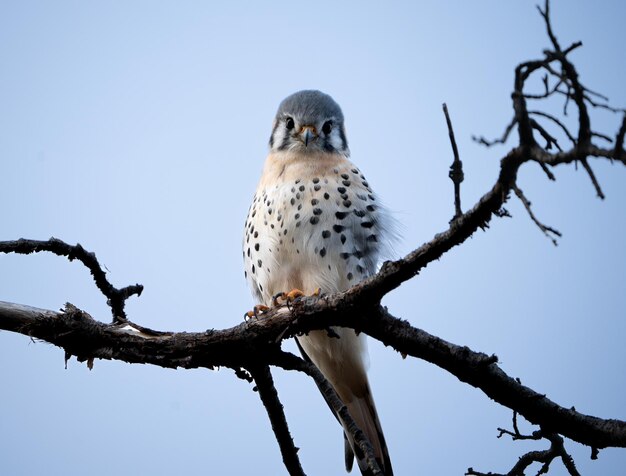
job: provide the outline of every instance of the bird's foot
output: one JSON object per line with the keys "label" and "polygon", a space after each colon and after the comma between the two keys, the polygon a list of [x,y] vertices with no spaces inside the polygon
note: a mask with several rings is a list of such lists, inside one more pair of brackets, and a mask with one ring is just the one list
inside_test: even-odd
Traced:
{"label": "bird's foot", "polygon": [[258,318],[259,314],[261,314],[267,312],[270,308],[270,307],[260,304],[254,306],[253,310],[249,311],[244,314],[244,319],[247,320],[254,318]]}
{"label": "bird's foot", "polygon": [[[298,298],[306,296],[304,292],[298,289],[293,289],[287,293],[283,292],[279,293],[273,296],[272,302],[275,307],[281,304],[280,300],[288,305],[295,301]],[[315,297],[319,297],[321,294],[321,290],[318,286],[311,296]]]}
{"label": "bird's foot", "polygon": [[[278,293],[272,297],[272,306],[275,307],[285,303],[289,306],[298,298],[306,296],[304,292],[298,289],[293,289],[287,293],[283,292]],[[263,304],[259,304],[254,306],[253,310],[249,311],[244,314],[244,320],[249,320],[253,318],[257,319],[260,315],[265,313],[272,308]],[[311,296],[316,297],[321,296],[321,289],[317,288]]]}
{"label": "bird's foot", "polygon": [[305,296],[304,292],[295,288],[290,291],[286,293],[284,292],[280,292],[273,296],[272,302],[275,307],[281,304],[281,301],[285,303],[289,304],[296,300],[296,299],[300,297]]}

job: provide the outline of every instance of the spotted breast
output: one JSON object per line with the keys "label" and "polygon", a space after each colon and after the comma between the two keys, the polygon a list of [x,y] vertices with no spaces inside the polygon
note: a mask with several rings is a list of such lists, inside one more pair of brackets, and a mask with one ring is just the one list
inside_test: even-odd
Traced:
{"label": "spotted breast", "polygon": [[335,155],[299,161],[297,157],[285,157],[285,152],[268,156],[261,182],[253,199],[245,225],[244,248],[245,274],[258,300],[269,305],[274,294],[296,288],[310,294],[318,287],[327,293],[345,290],[375,271],[380,249],[379,234],[384,231],[385,220],[375,196],[363,174],[345,158]]}

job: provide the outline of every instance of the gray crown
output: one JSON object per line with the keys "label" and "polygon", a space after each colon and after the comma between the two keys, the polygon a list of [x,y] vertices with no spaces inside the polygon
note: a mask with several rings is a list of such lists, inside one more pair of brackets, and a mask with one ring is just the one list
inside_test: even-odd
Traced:
{"label": "gray crown", "polygon": [[296,117],[304,124],[315,124],[322,119],[332,119],[338,124],[343,124],[344,118],[340,106],[336,103],[332,97],[317,90],[304,90],[295,93],[284,99],[279,106],[276,117],[281,118],[287,115]]}

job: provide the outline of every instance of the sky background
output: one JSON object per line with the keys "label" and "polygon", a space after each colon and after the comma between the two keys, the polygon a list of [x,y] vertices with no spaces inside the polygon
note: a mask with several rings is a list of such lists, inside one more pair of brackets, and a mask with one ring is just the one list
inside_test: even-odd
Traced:
{"label": "sky background", "polygon": [[[403,239],[396,249],[399,257],[445,229],[453,211],[453,186],[447,175],[452,158],[441,102],[449,106],[465,171],[462,196],[465,209],[491,187],[508,146],[487,150],[471,141],[471,135],[499,136],[512,116],[510,96],[516,64],[539,56],[549,43],[534,1],[412,2],[78,2],[3,1],[0,5],[0,190],[2,217],[0,240],[57,237],[96,252],[115,286],[143,283],[145,292],[127,303],[131,320],[159,330],[193,331],[234,326],[254,303],[244,281],[240,244],[244,221],[266,153],[272,118],[281,99],[297,90],[314,87],[332,95],[343,108],[353,160],[403,225]],[[600,417],[626,419],[626,218],[626,168],[603,161],[591,162],[608,198],[599,200],[583,168],[558,167],[554,184],[533,164],[524,165],[518,179],[539,218],[565,234],[555,248],[532,223],[517,199],[506,205],[514,218],[493,220],[489,230],[477,234],[384,299],[391,312],[446,340],[499,356],[503,370],[564,406]],[[230,370],[173,370],[97,360],[93,371],[72,359],[65,371],[63,350],[4,331],[0,335],[0,475],[285,474],[277,444],[257,394]],[[510,427],[512,413],[433,365],[401,356],[370,339],[370,378],[396,474],[462,475],[469,466],[484,471],[507,472],[523,452],[547,446],[496,439],[497,427]],[[626,4],[620,0],[597,2],[553,1],[554,28],[563,46],[581,39],[585,46],[571,55],[585,84],[609,96],[615,106],[626,107],[626,70],[624,60]],[[67,300],[101,320],[109,320],[109,310],[84,267],[53,255],[0,256],[0,300],[59,310]],[[311,475],[344,475],[342,433],[313,383],[301,375],[276,370],[275,379],[305,471]],[[582,474],[624,475],[626,450],[606,449],[592,462],[589,449],[567,441]],[[620,117],[592,110],[594,129],[614,136]],[[557,461],[550,475],[566,474]],[[553,102],[547,110],[560,111],[561,103]]]}

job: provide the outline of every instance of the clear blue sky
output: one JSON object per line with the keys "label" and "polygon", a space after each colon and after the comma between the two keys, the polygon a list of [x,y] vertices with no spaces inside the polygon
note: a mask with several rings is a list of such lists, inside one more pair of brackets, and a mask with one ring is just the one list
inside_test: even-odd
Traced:
{"label": "clear blue sky", "polygon": [[[520,61],[538,57],[548,41],[534,1],[482,2],[163,2],[1,2],[0,7],[0,194],[3,206],[0,239],[58,237],[95,251],[116,285],[144,283],[145,293],[129,302],[130,318],[145,326],[165,330],[193,331],[233,326],[253,304],[243,277],[240,244],[244,220],[266,153],[272,118],[281,99],[298,89],[315,88],[331,94],[344,110],[353,159],[404,226],[400,256],[445,229],[452,212],[452,185],[447,176],[452,157],[440,103],[449,105],[465,170],[463,206],[473,204],[494,182],[504,147],[488,151],[470,141],[471,134],[498,136],[512,115],[510,100],[514,67]],[[540,218],[565,234],[557,249],[544,238],[515,199],[507,206],[514,218],[498,220],[385,299],[393,313],[438,336],[500,357],[503,369],[567,407],[598,416],[626,419],[626,219],[626,168],[604,162],[592,163],[608,199],[599,201],[583,169],[558,168],[556,184],[548,182],[537,166],[525,166],[518,179]],[[93,372],[72,359],[65,371],[62,350],[15,334],[0,334],[0,475],[284,474],[279,452],[258,396],[229,369],[188,371],[97,361]],[[506,472],[529,445],[495,439],[498,426],[510,426],[511,413],[429,363],[407,360],[370,339],[371,382],[397,474],[462,475],[467,468]],[[626,5],[620,1],[589,2],[553,1],[554,27],[563,45],[581,39],[585,46],[572,55],[585,84],[608,95],[616,106],[626,106],[625,29]],[[0,299],[56,310],[68,301],[107,321],[109,311],[84,268],[53,256],[1,256],[0,261]],[[342,434],[314,385],[300,375],[276,371],[277,384],[305,470],[312,475],[343,475]],[[626,450],[604,450],[594,463],[587,449],[568,441],[583,474],[624,475]],[[593,110],[595,130],[615,134],[619,120],[615,115]],[[552,475],[565,474],[557,462]]]}

